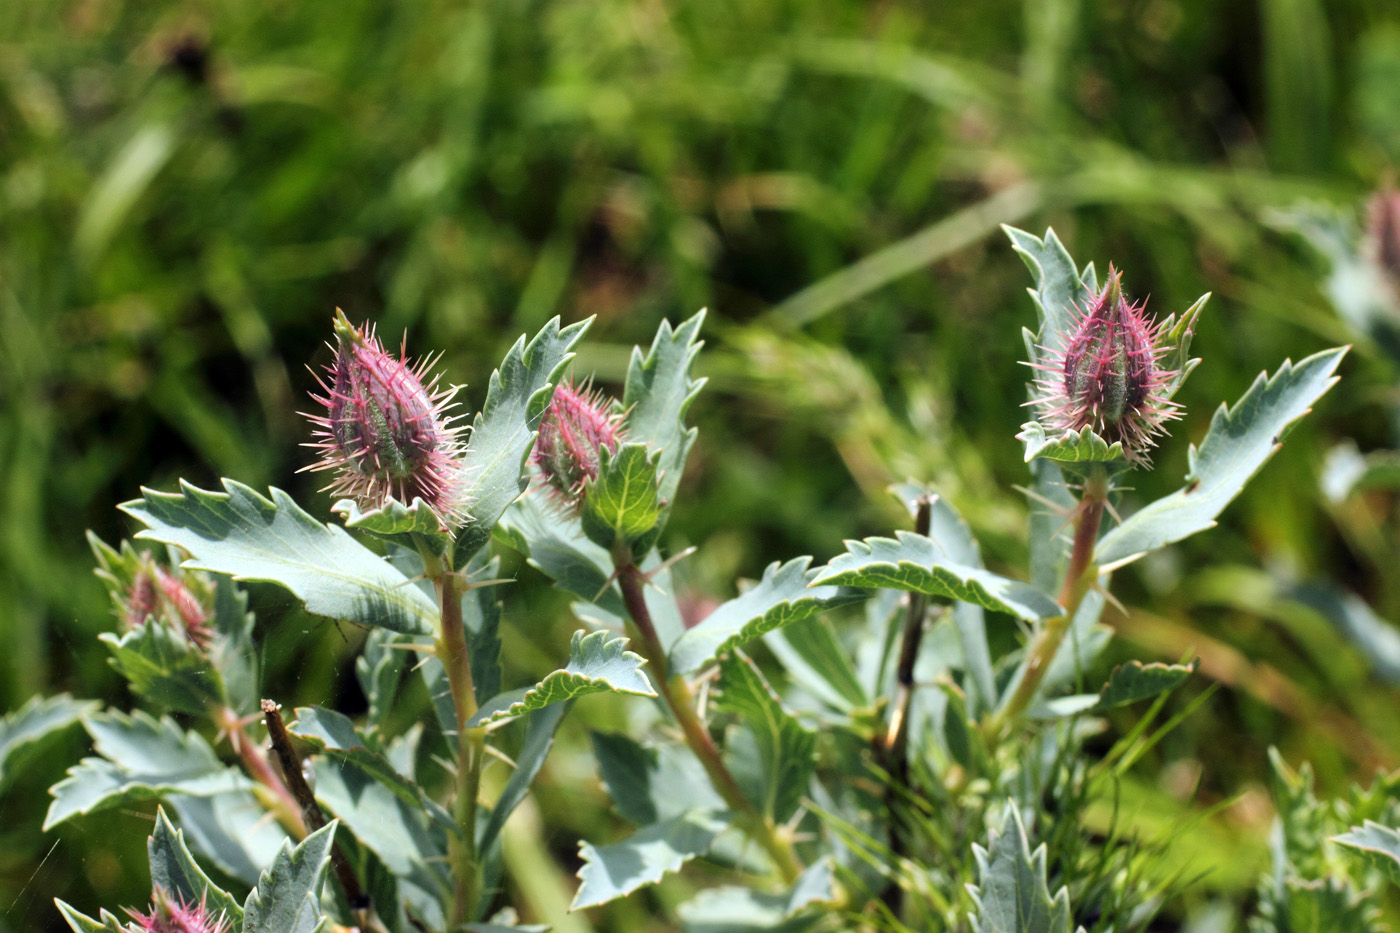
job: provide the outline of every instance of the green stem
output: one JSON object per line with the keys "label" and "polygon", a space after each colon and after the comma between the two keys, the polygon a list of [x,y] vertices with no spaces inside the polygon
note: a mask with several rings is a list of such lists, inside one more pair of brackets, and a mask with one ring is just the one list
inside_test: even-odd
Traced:
{"label": "green stem", "polygon": [[784,879],[791,884],[803,871],[790,839],[783,837],[773,823],[762,814],[747,797],[726,765],[707,728],[697,714],[693,695],[683,675],[669,673],[666,651],[657,635],[644,596],[645,576],[629,556],[614,556],[618,581],[629,617],[633,636],[649,665],[652,675],[691,749],[701,763],[715,788],[736,816],[737,825],[765,850]]}
{"label": "green stem", "polygon": [[476,916],[481,890],[478,853],[476,849],[476,817],[485,742],[485,728],[468,728],[467,723],[477,710],[466,630],[461,611],[462,581],[441,559],[425,554],[425,567],[437,591],[441,625],[435,647],[437,656],[445,668],[455,708],[458,739],[457,781],[454,817],[459,828],[459,836],[451,841],[449,857],[454,877],[454,926],[471,922]]}
{"label": "green stem", "polygon": [[1071,623],[1085,596],[1097,580],[1099,570],[1092,559],[1107,499],[1109,485],[1107,473],[1100,466],[1087,477],[1075,520],[1075,531],[1070,560],[1058,602],[1064,611],[1061,615],[1046,620],[1028,650],[1028,658],[1023,675],[1010,698],[993,719],[990,730],[991,736],[997,736],[1026,710],[1034,699],[1069,630]]}

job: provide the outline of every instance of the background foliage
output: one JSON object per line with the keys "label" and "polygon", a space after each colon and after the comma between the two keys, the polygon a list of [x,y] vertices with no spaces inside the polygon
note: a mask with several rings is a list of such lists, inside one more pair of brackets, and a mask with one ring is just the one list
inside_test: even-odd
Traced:
{"label": "background foliage", "polygon": [[[206,487],[222,474],[314,499],[299,416],[334,306],[444,354],[443,367],[477,408],[491,367],[522,331],[599,314],[577,370],[620,381],[631,345],[708,304],[698,439],[667,534],[670,548],[703,543],[702,558],[677,568],[683,594],[696,606],[729,596],[718,583],[794,554],[837,555],[843,538],[887,533],[903,512],[884,487],[910,476],[936,484],[972,522],[992,567],[1022,564],[1026,502],[1004,490],[1022,481],[1020,327],[1032,321],[1023,268],[995,226],[1054,227],[1077,258],[1124,268],[1126,289],[1163,315],[1213,290],[1194,347],[1205,361],[1179,397],[1189,410],[1175,437],[1199,439],[1215,399],[1238,397],[1259,370],[1352,339],[1319,292],[1320,261],[1296,240],[1264,223],[1265,210],[1311,198],[1351,207],[1400,159],[1400,22],[1388,0],[1143,0],[867,4],[849,0],[632,0],[387,4],[372,1],[144,4],[116,0],[0,3],[0,701],[8,710],[39,691],[106,697],[118,683],[95,636],[115,626],[82,531],[114,542],[130,530],[113,505],[182,476]],[[1216,682],[1224,688],[1130,773],[1131,824],[1152,839],[1189,807],[1203,815],[1161,858],[1206,873],[1169,917],[1237,916],[1267,858],[1269,745],[1314,764],[1320,792],[1338,791],[1400,761],[1394,669],[1351,647],[1324,616],[1287,597],[1290,586],[1338,579],[1387,619],[1400,620],[1394,496],[1379,490],[1327,506],[1313,496],[1324,449],[1349,436],[1364,450],[1391,445],[1394,364],[1364,338],[1343,366],[1344,379],[1212,535],[1124,573],[1120,648],[1146,660],[1201,655],[1201,670],[1174,705]],[[120,811],[40,836],[44,790],[82,750],[78,736],[6,773],[0,808],[0,929],[61,929],[50,900],[142,903],[148,818]],[[606,837],[607,820],[584,729],[623,715],[623,705],[601,700],[568,724],[532,809],[507,841],[521,908],[566,930],[646,928],[645,901],[566,917],[579,836]],[[268,694],[287,704],[356,703],[350,650],[362,636],[298,614],[276,590],[254,590]],[[507,665],[534,673],[565,653],[574,621],[528,566],[510,566],[522,578],[506,609],[531,615],[504,627]],[[1185,444],[1173,443],[1139,482],[1144,500],[1172,489],[1185,469]]]}

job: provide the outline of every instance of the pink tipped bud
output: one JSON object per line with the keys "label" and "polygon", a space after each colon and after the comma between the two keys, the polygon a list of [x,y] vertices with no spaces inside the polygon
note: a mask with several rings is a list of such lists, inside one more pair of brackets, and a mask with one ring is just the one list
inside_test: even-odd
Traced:
{"label": "pink tipped bud", "polygon": [[1367,208],[1366,250],[1382,270],[1396,291],[1400,293],[1400,192],[1388,185],[1372,195]]}
{"label": "pink tipped bud", "polygon": [[397,358],[385,353],[372,330],[357,329],[337,310],[335,360],[327,369],[332,384],[320,380],[324,395],[312,397],[326,407],[326,415],[306,415],[317,427],[318,440],[307,445],[323,452],[320,461],[304,469],[336,471],[337,477],[325,488],[336,495],[353,497],[364,507],[379,508],[391,497],[407,506],[420,497],[446,527],[462,520],[460,438],[454,417],[447,417],[456,388],[438,390],[438,377],[424,381],[434,358],[410,367],[403,350]]}
{"label": "pink tipped bud", "polygon": [[1055,430],[1077,432],[1088,426],[1111,444],[1121,441],[1126,460],[1145,466],[1151,462],[1145,452],[1155,444],[1155,436],[1162,432],[1164,422],[1179,417],[1179,407],[1163,394],[1174,372],[1161,369],[1159,361],[1169,348],[1159,346],[1157,326],[1145,313],[1141,305],[1129,304],[1122,295],[1120,274],[1110,266],[1108,282],[1090,309],[1079,317],[1071,334],[1066,335],[1061,351],[1035,367],[1046,374],[1036,381],[1041,395],[1033,401],[1041,407],[1041,421]]}
{"label": "pink tipped bud", "polygon": [[586,484],[598,475],[601,448],[616,452],[622,438],[621,417],[611,411],[612,406],[601,395],[567,381],[558,386],[540,424],[533,455],[545,483],[554,490],[561,504],[570,509],[577,509],[581,502]]}
{"label": "pink tipped bud", "polygon": [[126,628],[133,629],[152,620],[183,633],[202,650],[208,650],[214,634],[210,622],[208,582],[197,575],[178,570],[171,571],[159,565],[147,554],[143,554],[136,568],[125,599],[121,602],[121,617]]}
{"label": "pink tipped bud", "polygon": [[151,913],[147,915],[131,910],[127,911],[135,922],[129,926],[133,933],[229,933],[230,926],[223,916],[214,916],[206,908],[205,903],[189,904],[172,896],[158,887],[153,895]]}

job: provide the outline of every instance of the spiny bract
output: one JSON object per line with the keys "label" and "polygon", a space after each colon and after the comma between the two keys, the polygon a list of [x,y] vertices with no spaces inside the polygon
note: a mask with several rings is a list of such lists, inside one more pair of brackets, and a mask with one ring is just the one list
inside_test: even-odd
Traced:
{"label": "spiny bract", "polygon": [[615,454],[622,439],[621,419],[601,393],[591,392],[587,386],[577,386],[571,381],[565,381],[558,386],[540,424],[533,455],[545,484],[553,490],[558,501],[565,509],[578,509],[586,484],[598,475],[602,447]]}

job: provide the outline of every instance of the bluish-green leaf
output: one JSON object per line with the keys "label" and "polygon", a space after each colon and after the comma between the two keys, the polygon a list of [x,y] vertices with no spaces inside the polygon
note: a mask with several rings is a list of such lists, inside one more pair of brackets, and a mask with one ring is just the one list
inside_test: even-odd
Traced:
{"label": "bluish-green leaf", "polygon": [[280,825],[268,816],[267,808],[250,792],[245,790],[202,797],[174,794],[166,798],[166,805],[175,812],[177,822],[193,851],[203,864],[209,864],[246,885],[255,885],[262,871],[272,862],[286,837]]}
{"label": "bluish-green leaf", "polygon": [[1376,488],[1391,489],[1400,488],[1400,452],[1389,450],[1379,450],[1362,455],[1353,442],[1347,441],[1333,447],[1326,456],[1319,485],[1331,503],[1339,504],[1356,491]]}
{"label": "bluish-green leaf", "polygon": [[1071,933],[1071,915],[1067,888],[1062,888],[1052,897],[1048,889],[1046,873],[1046,849],[1043,844],[1032,853],[1016,804],[1010,802],[1000,832],[992,831],[987,848],[974,844],[973,851],[978,871],[978,885],[969,888],[977,908],[970,919],[976,933]]}
{"label": "bluish-green leaf", "polygon": [[356,679],[368,703],[365,719],[365,729],[371,735],[376,734],[383,726],[395,700],[404,670],[408,663],[411,652],[394,645],[411,642],[412,638],[379,628],[370,632],[355,663]]}
{"label": "bluish-green leaf", "polygon": [[45,739],[79,722],[82,717],[95,711],[99,705],[93,701],[76,701],[66,694],[52,697],[33,697],[20,708],[0,718],[0,791],[4,790],[10,779],[41,746]]}
{"label": "bluish-green leaf", "polygon": [[812,585],[831,584],[869,588],[892,588],[963,601],[1032,621],[1061,614],[1062,610],[1049,596],[1029,584],[1009,579],[986,570],[949,561],[935,541],[925,536],[899,531],[895,539],[879,537],[847,542],[848,553],[834,559],[818,573]]}
{"label": "bluish-green leaf", "polygon": [[1181,685],[1197,669],[1197,661],[1187,665],[1155,663],[1144,664],[1137,661],[1130,661],[1117,667],[1111,672],[1109,681],[1102,689],[1091,711],[1100,712],[1126,705],[1170,691]]}
{"label": "bluish-green leaf", "polygon": [[527,344],[523,335],[509,350],[500,367],[491,376],[484,408],[474,421],[464,458],[465,474],[471,483],[465,494],[468,518],[457,534],[454,567],[461,568],[490,538],[495,524],[526,487],[525,462],[532,447],[539,423],[552,397],[554,385],[573,355],[572,350],[591,324],[592,318],[561,328],[558,317],[553,319]]}
{"label": "bluish-green leaf", "polygon": [[114,915],[104,909],[100,912],[101,921],[96,921],[78,911],[60,899],[55,899],[55,904],[61,915],[75,933],[129,933],[129,929]]}
{"label": "bluish-green leaf", "polygon": [[[1089,268],[1081,275],[1065,248],[1052,229],[1047,229],[1044,239],[1012,227],[1002,227],[1031,273],[1035,286],[1029,290],[1040,314],[1034,343],[1054,354],[1062,350],[1063,343],[1073,329],[1076,313],[1086,309],[1094,297],[1090,284],[1092,276]],[[1040,352],[1034,348],[1032,363],[1040,361]]]}
{"label": "bluish-green leaf", "polygon": [[1214,414],[1210,429],[1199,448],[1192,447],[1187,483],[1182,489],[1141,509],[1100,540],[1094,557],[1100,566],[1119,564],[1213,526],[1218,515],[1280,446],[1290,427],[1338,380],[1334,373],[1347,349],[1343,347],[1316,353],[1295,365],[1286,360],[1273,377],[1261,374],[1245,394],[1231,409],[1223,405]]}
{"label": "bluish-green leaf", "polygon": [[285,843],[272,865],[263,875],[245,902],[243,933],[314,933],[321,928],[322,918],[319,901],[321,889],[329,866],[336,824],[333,822],[309,835],[294,849],[289,841]]}
{"label": "bluish-green leaf", "polygon": [[724,808],[723,800],[714,789],[697,758],[681,745],[665,744],[650,749],[621,734],[593,732],[591,737],[599,774],[619,814],[637,824],[646,825],[677,816],[690,809],[719,810]]}
{"label": "bluish-green leaf", "polygon": [[620,618],[626,613],[619,589],[611,579],[613,569],[611,557],[606,549],[594,543],[583,534],[578,519],[565,516],[542,496],[531,494],[516,501],[502,518],[497,533],[502,541],[525,556],[531,564],[555,582],[557,587],[599,607]]}
{"label": "bluish-green leaf", "polygon": [[673,330],[668,320],[662,322],[648,353],[644,357],[638,347],[633,349],[625,382],[623,406],[627,413],[625,424],[628,440],[647,444],[648,450],[659,454],[660,497],[668,506],[673,501],[696,430],[685,426],[686,411],[707,380],[691,378],[691,367],[703,343],[697,339],[706,314],[703,309]]}
{"label": "bluish-green leaf", "polygon": [[249,714],[257,709],[260,698],[259,653],[254,646],[252,635],[255,621],[247,606],[247,594],[228,577],[220,575],[215,578],[212,621],[215,636],[208,652],[210,662],[219,670],[227,700],[232,708],[240,714]]}
{"label": "bluish-green leaf", "polygon": [[758,775],[757,797],[754,801],[765,815],[777,823],[786,822],[796,811],[807,794],[815,764],[816,735],[801,725],[782,705],[751,661],[736,651],[726,657],[721,665],[715,707],[720,711],[737,715],[752,733],[761,771]]}
{"label": "bluish-green leaf", "polygon": [[88,758],[69,770],[68,776],[50,790],[54,797],[44,824],[44,830],[76,815],[176,794],[205,796],[251,788],[251,783],[238,772],[224,766],[207,742],[195,732],[186,733],[169,717],[158,721],[140,711],[129,717],[117,710],[88,716],[83,722],[102,758]]}
{"label": "bluish-green leaf", "polygon": [[524,799],[532,782],[542,767],[550,749],[559,726],[572,704],[565,701],[529,715],[525,739],[520,752],[516,757],[516,767],[487,819],[480,823],[482,827],[477,843],[479,852],[488,852],[498,838],[509,816]]}
{"label": "bluish-green leaf", "polygon": [[730,823],[727,814],[690,810],[675,817],[646,826],[620,842],[598,846],[583,841],[580,845],[580,855],[584,863],[578,873],[580,884],[570,909],[575,910],[600,905],[628,894],[646,885],[658,883],[666,873],[677,871],[688,860],[708,851],[715,838]]}
{"label": "bluish-green leaf", "polygon": [[567,666],[548,675],[533,687],[500,695],[484,705],[470,721],[471,727],[480,726],[542,708],[551,704],[599,692],[614,692],[653,697],[657,695],[642,668],[645,659],[626,649],[627,639],[602,631],[586,634],[578,630],[573,635],[570,660]]}
{"label": "bluish-green leaf", "polygon": [[724,603],[698,624],[682,634],[670,649],[670,666],[674,672],[687,673],[696,670],[733,648],[742,646],[766,633],[810,617],[833,607],[864,598],[864,594],[831,586],[812,586],[822,569],[808,569],[811,557],[799,557],[782,564],[775,562],[766,567],[762,580],[739,596]]}
{"label": "bluish-green leaf", "polygon": [[810,927],[810,918],[794,921],[794,917],[809,906],[831,902],[835,896],[833,867],[829,857],[823,857],[809,866],[787,892],[768,894],[749,887],[728,886],[706,889],[677,908],[686,933],[757,933],[763,931],[786,933]]}
{"label": "bluish-green leaf", "polygon": [[420,543],[440,558],[452,543],[452,535],[443,528],[437,515],[424,500],[416,497],[410,506],[391,498],[383,506],[364,512],[353,498],[338,500],[331,510],[342,515],[345,527],[367,532],[382,539],[393,541],[404,547],[415,549]]}
{"label": "bluish-green leaf", "polygon": [[335,760],[350,763],[392,793],[407,805],[422,808],[431,815],[438,816],[441,810],[435,805],[430,805],[416,784],[397,771],[377,747],[372,749],[350,719],[337,711],[320,708],[297,708],[296,721],[288,726],[288,731],[310,745],[315,750]]}
{"label": "bluish-green leaf", "polygon": [[1363,826],[1351,828],[1349,832],[1332,837],[1331,841],[1357,851],[1366,864],[1383,872],[1393,883],[1400,884],[1400,831],[1367,819]]}
{"label": "bluish-green leaf", "polygon": [[1022,424],[1022,430],[1016,437],[1026,445],[1024,458],[1027,463],[1040,457],[1062,463],[1110,462],[1124,460],[1124,454],[1121,442],[1111,444],[1094,432],[1091,426],[1086,426],[1079,432],[1048,432],[1045,426],[1037,420]]}
{"label": "bluish-green leaf", "polygon": [[[500,659],[501,644],[500,625],[502,611],[499,587],[493,584],[474,587],[462,595],[461,603],[463,622],[467,635],[475,698],[479,705],[500,692],[502,673]],[[500,576],[500,560],[484,549],[472,557],[464,571],[468,585],[496,579]]]}
{"label": "bluish-green leaf", "polygon": [[397,569],[356,541],[341,528],[318,522],[283,492],[273,487],[270,500],[234,480],[223,480],[225,493],[203,490],[181,481],[181,492],[172,494],[143,490],[144,498],[123,504],[122,509],[149,527],[136,537],[177,545],[193,556],[184,566],[231,575],[236,579],[273,582],[287,588],[303,602],[309,612],[362,625],[409,633],[433,632],[438,612],[433,603]]}
{"label": "bluish-green leaf", "polygon": [[614,454],[605,447],[600,448],[599,474],[586,485],[580,526],[591,541],[610,552],[619,546],[639,558],[649,550],[664,508],[658,484],[658,454],[650,454],[643,443],[624,443]]}
{"label": "bluish-green leaf", "polygon": [[110,663],[128,682],[132,690],[162,708],[195,715],[203,715],[226,702],[225,688],[218,670],[184,632],[175,631],[157,619],[153,618],[123,635],[107,632],[98,636],[111,652]]}
{"label": "bluish-green leaf", "polygon": [[148,840],[147,846],[152,887],[160,889],[186,903],[204,903],[211,914],[224,916],[238,930],[243,918],[243,908],[230,895],[215,884],[197,863],[184,842],[183,833],[174,827],[161,807],[157,812],[155,828]]}
{"label": "bluish-green leaf", "polygon": [[848,650],[827,618],[815,616],[766,633],[764,642],[777,658],[789,676],[834,708],[846,712],[870,703]]}

